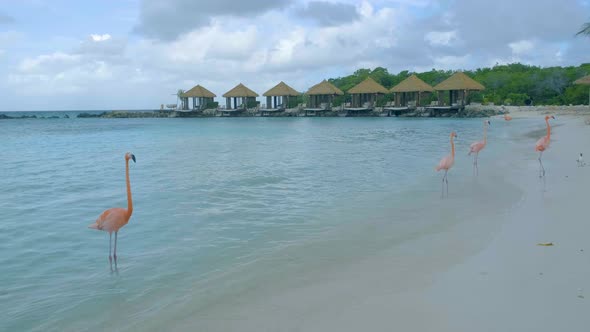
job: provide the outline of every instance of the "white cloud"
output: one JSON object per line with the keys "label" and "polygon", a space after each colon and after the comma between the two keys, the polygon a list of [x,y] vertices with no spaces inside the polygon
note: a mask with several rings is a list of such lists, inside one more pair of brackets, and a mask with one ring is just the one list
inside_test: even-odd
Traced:
{"label": "white cloud", "polygon": [[463,56],[444,56],[434,57],[434,68],[438,69],[451,70],[466,69],[470,69],[471,65],[471,61],[472,55],[468,54]]}
{"label": "white cloud", "polygon": [[517,56],[524,55],[528,54],[531,50],[532,51],[535,45],[533,41],[529,40],[520,40],[522,41],[513,42],[508,44],[513,54]]}
{"label": "white cloud", "polygon": [[13,87],[18,95],[30,96],[39,95],[53,97],[64,95],[86,94],[103,85],[107,85],[115,81],[125,82],[135,77],[134,73],[127,68],[125,61],[119,62],[118,58],[103,54],[101,49],[94,49],[95,53],[89,52],[93,49],[81,47],[68,53],[62,51],[25,58],[18,63],[17,70],[8,76],[8,84]]}
{"label": "white cloud", "polygon": [[[143,98],[151,105],[158,105],[178,88],[188,89],[195,83],[203,84],[220,95],[239,82],[243,82],[256,91],[263,92],[283,79],[303,92],[311,85],[333,73],[349,72],[357,65],[380,65],[380,59],[387,50],[396,45],[396,12],[388,8],[375,10],[366,4],[358,21],[340,28],[326,26],[306,27],[283,16],[269,15],[263,17],[265,25],[248,20],[235,20],[231,23],[214,19],[212,24],[182,35],[176,40],[171,42],[142,40],[129,44],[114,37],[106,38],[96,38],[90,37],[68,52],[56,52],[23,59],[10,78],[10,85],[22,95],[32,90],[45,92],[46,96],[69,95],[85,95],[98,90],[108,90],[111,102],[119,107],[120,102],[129,102],[129,91],[140,86],[154,90]],[[126,95],[124,100],[115,98],[116,94]],[[265,24],[272,24],[273,30],[266,30]],[[313,70],[313,75],[301,74]]]}
{"label": "white cloud", "polygon": [[73,55],[61,52],[56,52],[54,53],[45,55],[41,55],[33,58],[27,58],[21,61],[18,67],[19,71],[27,73],[42,72],[61,70],[62,68],[66,68],[76,64],[80,61],[80,56],[76,55]]}
{"label": "white cloud", "polygon": [[197,28],[209,25],[212,19],[217,19],[221,17],[230,17],[230,20],[243,17],[248,18],[254,18],[263,14],[271,10],[285,8],[291,4],[293,0],[252,0],[246,1],[224,0],[195,1],[193,0],[170,0],[166,1],[154,0],[142,0],[140,3],[140,15],[139,24],[136,26],[135,31],[150,38],[170,41]]}
{"label": "white cloud", "polygon": [[269,64],[273,66],[281,66],[288,65],[293,59],[297,48],[305,44],[305,30],[301,27],[296,27],[282,39],[278,41],[278,42],[274,47],[269,50]]}
{"label": "white cloud", "polygon": [[145,63],[155,63],[164,70],[188,77],[214,75],[221,80],[230,79],[247,80],[252,72],[262,74],[276,72],[280,73],[340,66],[352,69],[360,61],[377,63],[387,49],[396,45],[395,21],[397,17],[395,11],[387,8],[375,11],[370,7],[355,23],[339,27],[305,27],[294,22],[285,22],[285,17],[263,17],[261,21],[273,26],[273,30],[262,30],[259,25],[238,22],[233,26],[225,21],[214,20],[212,24],[181,36],[178,40],[171,42],[142,42],[140,47],[132,52],[139,56],[135,59]]}
{"label": "white cloud", "polygon": [[99,60],[106,58],[122,58],[124,55],[127,48],[127,40],[124,38],[115,38],[108,34],[102,35],[91,35],[85,40],[79,43],[79,47],[72,51],[74,54],[83,54]]}
{"label": "white cloud", "polygon": [[[550,0],[521,1],[510,11],[506,5],[511,0],[500,0],[500,5],[462,0],[443,2],[432,0],[366,0],[361,2],[350,0],[282,0],[275,3],[269,0],[235,3],[228,0],[200,0],[203,11],[198,14],[190,10],[198,2],[186,0],[166,2],[142,0],[136,24],[139,35],[127,36],[114,30],[88,35],[81,40],[72,35],[61,36],[59,47],[38,49],[39,41],[34,33],[0,32],[0,51],[5,82],[0,81],[3,101],[17,95],[43,93],[45,102],[68,100],[84,108],[129,107],[149,107],[175,101],[166,99],[179,88],[187,89],[198,83],[221,95],[240,81],[261,94],[282,79],[301,91],[325,78],[347,75],[360,68],[382,66],[393,72],[404,70],[467,69],[493,64],[520,61],[537,65],[576,64],[586,61],[590,46],[587,39],[573,37],[580,23],[563,22],[563,17],[574,17],[571,21],[578,20],[576,0],[566,0],[563,6],[555,7]],[[302,8],[308,7],[321,6],[351,11],[348,17],[303,19],[299,15]],[[145,92],[141,97],[134,94],[138,89]],[[242,10],[246,5],[252,5],[254,9]],[[15,104],[22,102],[13,98]]]}
{"label": "white cloud", "polygon": [[532,39],[536,38],[551,42],[560,40],[571,39],[580,26],[587,18],[586,12],[577,0],[562,0],[557,7],[555,0],[528,0],[524,1],[503,0],[487,1],[455,0],[449,8],[447,12],[450,18],[449,25],[457,29],[460,33],[460,37],[471,47],[476,47],[489,52],[493,52],[495,48],[515,41]]}
{"label": "white cloud", "polygon": [[561,50],[560,50],[556,52],[555,55],[556,60],[559,62],[563,61],[563,54]]}
{"label": "white cloud", "polygon": [[267,50],[268,56],[266,65],[274,69],[306,70],[333,67],[349,68],[354,67],[361,61],[379,62],[378,59],[386,58],[388,49],[398,46],[398,33],[396,29],[396,23],[398,16],[396,11],[388,8],[375,10],[367,3],[363,3],[359,19],[350,24],[337,27],[312,27],[296,26],[274,37],[278,42],[276,46]]}
{"label": "white cloud", "polygon": [[16,31],[0,31],[0,46],[4,47],[8,47],[15,44],[19,41],[23,39],[23,34]]}
{"label": "white cloud", "polygon": [[317,22],[321,25],[328,26],[333,26],[340,25],[351,22],[358,19],[359,15],[356,10],[355,6],[353,4],[322,1],[310,1],[306,6],[298,11],[298,15],[303,19],[311,19]]}
{"label": "white cloud", "polygon": [[457,33],[456,29],[451,31],[433,31],[426,33],[425,40],[429,42],[433,46],[450,46],[457,41]]}
{"label": "white cloud", "polygon": [[97,34],[91,34],[90,36],[93,41],[95,42],[99,42],[106,41],[110,39],[111,39],[111,35],[107,34],[101,34],[103,35]]}

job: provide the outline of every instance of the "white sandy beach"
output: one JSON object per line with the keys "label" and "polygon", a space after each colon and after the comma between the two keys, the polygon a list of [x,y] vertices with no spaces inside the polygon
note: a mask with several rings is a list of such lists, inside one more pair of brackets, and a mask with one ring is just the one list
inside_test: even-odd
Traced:
{"label": "white sandy beach", "polygon": [[[590,116],[590,107],[583,105],[579,105],[575,106],[502,106],[495,106],[499,109],[509,113],[513,118],[529,118],[547,114],[557,116],[566,116],[571,117]],[[501,118],[503,116],[497,116],[497,118]]]}
{"label": "white sandy beach", "polygon": [[[585,152],[590,142],[589,128],[580,117],[562,118],[555,122],[564,125],[555,129],[554,143],[544,158],[550,169],[544,186],[536,178],[523,173],[516,182],[525,190],[525,197],[515,209],[501,220],[503,226],[484,250],[439,276],[426,292],[432,300],[432,306],[440,309],[439,313],[448,318],[442,330],[457,331],[590,331],[590,305],[589,301],[590,281],[590,248],[587,198],[590,191],[590,167],[577,167],[575,160],[578,153]],[[547,248],[535,244],[551,242],[555,245]],[[536,170],[535,161],[529,161],[531,171]]]}
{"label": "white sandy beach", "polygon": [[[589,128],[580,117],[560,117],[555,122],[552,146],[545,155],[546,181],[541,181],[537,176],[538,165],[533,148],[536,138],[525,134],[510,148],[515,150],[509,159],[495,161],[499,173],[483,174],[470,185],[471,178],[451,188],[457,191],[457,186],[465,187],[445,202],[428,195],[424,202],[431,200],[430,207],[423,212],[424,218],[458,219],[457,223],[451,223],[426,235],[418,233],[415,239],[396,244],[393,234],[391,239],[393,246],[371,257],[359,257],[342,264],[331,264],[329,254],[330,243],[310,245],[307,253],[294,254],[288,251],[274,261],[260,263],[271,271],[279,264],[289,264],[293,267],[282,271],[283,276],[266,283],[260,281],[236,292],[228,282],[228,298],[201,309],[187,308],[187,312],[179,314],[173,325],[176,330],[193,329],[212,331],[433,331],[588,331],[590,327],[590,256],[588,212],[585,205],[590,189],[590,167],[577,168],[574,158],[590,144]],[[346,246],[336,245],[353,253],[357,245],[372,245],[371,239],[378,236],[366,230],[357,233],[358,241],[352,241]],[[310,251],[318,253],[313,263],[299,264]],[[387,232],[387,224],[375,224],[375,232]],[[543,242],[552,242],[554,246],[537,246]],[[340,237],[335,233],[334,242]]]}

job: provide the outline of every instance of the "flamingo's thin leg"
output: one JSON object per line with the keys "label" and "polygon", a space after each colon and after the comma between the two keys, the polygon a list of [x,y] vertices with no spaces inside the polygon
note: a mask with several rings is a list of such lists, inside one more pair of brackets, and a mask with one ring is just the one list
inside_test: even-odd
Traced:
{"label": "flamingo's thin leg", "polygon": [[444,189],[445,183],[446,171],[444,176],[443,174],[442,182],[441,193],[441,198],[444,198]]}
{"label": "flamingo's thin leg", "polygon": [[445,196],[445,184],[446,186],[446,193],[448,197],[448,180],[447,178],[448,170],[445,170],[445,173],[442,179],[442,187],[441,198],[444,198]]}
{"label": "flamingo's thin leg", "polygon": [[448,169],[445,173],[446,190],[446,195],[448,198],[448,189],[449,191],[448,184],[448,174],[447,176],[448,171]]}
{"label": "flamingo's thin leg", "polygon": [[117,257],[116,253],[117,245],[117,236],[118,232],[115,232],[115,238],[114,253],[114,259],[116,263]]}
{"label": "flamingo's thin leg", "polygon": [[477,152],[475,156],[475,170],[477,176],[478,174],[478,156],[479,152]]}
{"label": "flamingo's thin leg", "polygon": [[112,262],[111,250],[112,244],[112,233],[109,233],[109,256],[108,256],[109,258],[109,262]]}
{"label": "flamingo's thin leg", "polygon": [[542,163],[542,159],[543,151],[541,151],[538,159],[540,164],[540,173],[539,177],[544,177],[545,175],[545,171]]}

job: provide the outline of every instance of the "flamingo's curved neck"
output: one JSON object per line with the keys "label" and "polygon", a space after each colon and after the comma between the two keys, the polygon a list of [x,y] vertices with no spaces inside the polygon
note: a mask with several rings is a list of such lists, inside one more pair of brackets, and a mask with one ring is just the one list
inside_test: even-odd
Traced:
{"label": "flamingo's curved neck", "polygon": [[129,173],[129,160],[126,160],[126,187],[127,193],[128,207],[127,211],[129,216],[130,217],[133,211],[133,206],[131,190],[130,184]]}
{"label": "flamingo's curved neck", "polygon": [[549,123],[549,119],[546,119],[547,131],[547,138],[550,139],[551,133],[551,127]]}
{"label": "flamingo's curved neck", "polygon": [[486,122],[484,125],[484,140],[483,138],[484,144],[487,144],[487,129],[488,125]]}
{"label": "flamingo's curved neck", "polygon": [[451,147],[451,152],[453,159],[455,156],[455,148],[453,138],[453,137],[452,135],[450,139]]}

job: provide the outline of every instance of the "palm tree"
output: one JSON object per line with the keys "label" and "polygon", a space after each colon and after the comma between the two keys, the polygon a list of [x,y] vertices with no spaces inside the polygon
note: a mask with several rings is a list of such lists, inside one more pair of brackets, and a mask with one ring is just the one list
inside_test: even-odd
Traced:
{"label": "palm tree", "polygon": [[581,30],[575,35],[583,35],[590,36],[590,22],[583,24]]}
{"label": "palm tree", "polygon": [[177,96],[177,100],[176,105],[177,103],[177,109],[178,109],[182,108],[182,104],[180,107],[178,106],[179,102],[180,99],[181,101],[181,97],[183,93],[184,95],[184,90],[180,89],[179,89],[176,94],[172,94],[172,95],[176,95]]}

